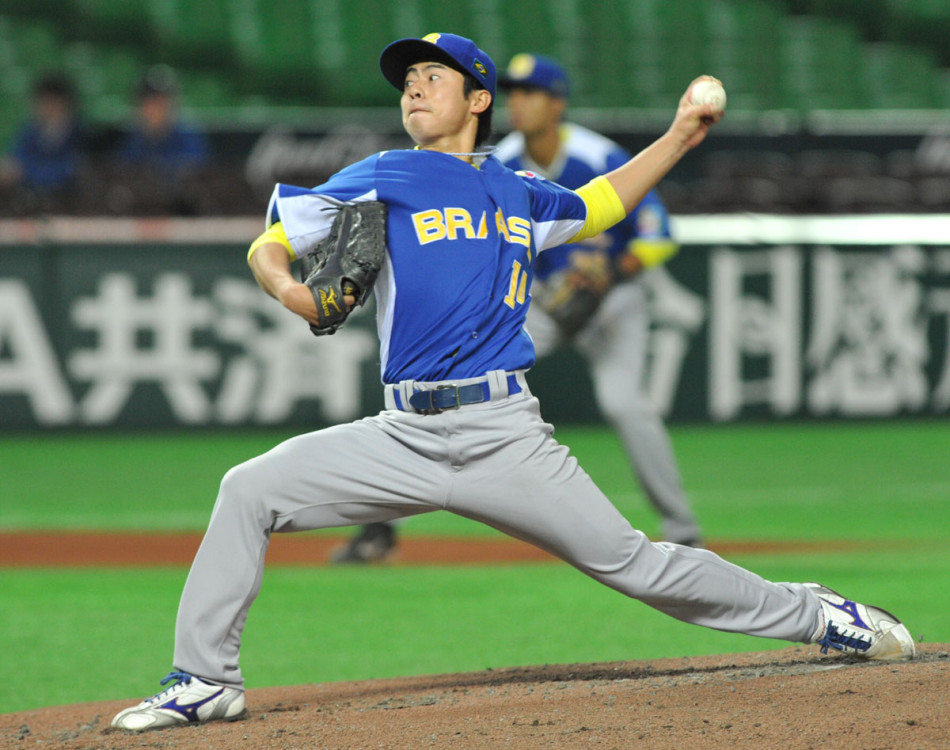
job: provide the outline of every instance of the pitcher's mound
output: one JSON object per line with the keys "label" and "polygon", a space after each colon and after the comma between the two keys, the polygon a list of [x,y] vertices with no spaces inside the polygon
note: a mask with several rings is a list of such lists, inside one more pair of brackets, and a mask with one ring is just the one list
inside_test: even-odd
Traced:
{"label": "pitcher's mound", "polygon": [[820,655],[815,647],[795,647],[768,652],[661,660],[510,668],[469,673],[248,690],[249,717],[243,721],[183,727],[134,735],[107,729],[113,715],[138,699],[50,708],[0,716],[0,745],[4,748],[63,748],[67,750],[130,748],[321,748],[437,748],[466,749],[505,748],[551,750],[562,748],[818,748],[835,746],[861,748],[947,748],[950,744],[950,690],[950,645],[924,644],[914,662],[856,662]]}

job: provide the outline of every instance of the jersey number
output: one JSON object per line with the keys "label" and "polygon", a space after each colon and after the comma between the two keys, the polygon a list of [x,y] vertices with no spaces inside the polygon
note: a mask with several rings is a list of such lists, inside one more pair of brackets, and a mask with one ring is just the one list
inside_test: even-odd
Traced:
{"label": "jersey number", "polygon": [[513,261],[512,272],[508,293],[504,299],[505,304],[514,309],[517,304],[524,304],[526,298],[527,276],[527,272],[522,270],[521,262],[517,261]]}

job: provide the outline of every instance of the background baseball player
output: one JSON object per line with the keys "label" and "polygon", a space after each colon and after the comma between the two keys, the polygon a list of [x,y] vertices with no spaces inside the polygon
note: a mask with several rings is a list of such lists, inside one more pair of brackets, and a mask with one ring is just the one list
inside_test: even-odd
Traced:
{"label": "background baseball player", "polygon": [[[645,294],[638,277],[642,271],[668,260],[679,248],[671,237],[669,216],[657,191],[652,189],[640,204],[620,223],[581,244],[566,244],[540,255],[536,264],[532,298],[526,324],[540,358],[564,343],[571,341],[588,362],[599,409],[618,433],[646,496],[662,518],[662,539],[696,547],[702,542],[701,530],[687,501],[667,430],[643,390],[649,328]],[[532,171],[574,190],[628,161],[632,156],[614,142],[580,125],[562,122],[570,85],[565,70],[551,58],[523,53],[513,57],[498,85],[507,92],[507,106],[514,131],[499,142],[494,156],[511,169]],[[586,308],[559,313],[559,305],[568,305],[574,287],[580,287],[593,301]]]}
{"label": "background baseball player", "polygon": [[[194,560],[179,605],[172,672],[163,681],[167,689],[117,714],[112,726],[133,731],[203,721],[236,719],[246,711],[239,652],[245,620],[261,585],[270,534],[381,521],[443,509],[482,522],[556,555],[597,581],[683,621],[729,631],[809,643],[871,658],[911,657],[914,641],[897,618],[814,585],[770,582],[705,550],[649,540],[623,517],[554,437],[526,383],[525,372],[534,362],[534,346],[523,328],[537,253],[596,234],[623,218],[689,150],[699,144],[722,113],[710,105],[693,105],[686,90],[669,130],[627,164],[573,192],[541,178],[516,174],[491,157],[474,162],[474,150],[489,133],[497,76],[490,57],[468,39],[445,33],[390,43],[379,60],[384,77],[401,91],[402,122],[418,149],[384,151],[346,168],[313,190],[277,185],[268,212],[267,231],[250,247],[249,264],[260,286],[313,327],[338,326],[345,318],[341,297],[353,305],[374,282],[385,407],[378,415],[291,438],[264,454],[232,468],[223,479],[205,536]],[[357,247],[362,213],[342,207],[348,203],[386,204],[388,245],[380,255],[378,279]],[[291,271],[292,259],[316,253],[343,273],[300,284]]]}
{"label": "background baseball player", "polygon": [[[679,248],[671,237],[669,216],[657,191],[653,189],[623,221],[583,243],[566,244],[541,254],[536,263],[527,326],[539,358],[565,343],[572,342],[589,364],[596,399],[602,413],[616,430],[646,496],[661,517],[663,539],[688,546],[702,546],[701,530],[684,492],[669,435],[643,389],[649,322],[644,289],[638,277],[643,270],[668,260]],[[511,169],[530,171],[574,190],[628,161],[631,155],[613,141],[582,126],[562,122],[570,87],[567,74],[559,64],[545,56],[522,53],[513,57],[498,86],[507,92],[507,106],[514,131],[499,142],[493,156]],[[370,562],[387,558],[396,547],[396,523],[365,525],[342,547],[330,554],[335,563]]]}

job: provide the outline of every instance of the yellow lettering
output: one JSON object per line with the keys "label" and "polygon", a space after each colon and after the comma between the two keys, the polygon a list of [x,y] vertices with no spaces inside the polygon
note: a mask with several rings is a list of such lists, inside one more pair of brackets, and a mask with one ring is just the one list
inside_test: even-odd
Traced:
{"label": "yellow lettering", "polygon": [[508,292],[503,300],[505,304],[514,310],[516,302],[524,304],[526,294],[526,287],[527,273],[521,274],[521,263],[515,259],[512,265],[512,272]]}
{"label": "yellow lettering", "polygon": [[500,235],[504,237],[509,242],[511,242],[504,216],[500,207],[496,212],[495,217],[496,229]]}
{"label": "yellow lettering", "polygon": [[447,233],[441,210],[435,209],[430,210],[416,213],[411,216],[417,236],[418,242],[422,245],[445,238]]}
{"label": "yellow lettering", "polygon": [[531,243],[531,226],[529,221],[519,217],[510,217],[507,222],[510,234],[510,241],[514,243],[521,244],[529,248]]}
{"label": "yellow lettering", "polygon": [[445,223],[449,239],[457,239],[460,230],[463,232],[466,238],[471,239],[475,237],[475,233],[472,224],[471,215],[464,208],[445,208]]}
{"label": "yellow lettering", "polygon": [[477,233],[477,239],[485,239],[487,236],[487,219],[486,212],[483,212],[480,221]]}
{"label": "yellow lettering", "polygon": [[527,281],[528,277],[527,273],[521,274],[521,278],[518,290],[517,299],[518,304],[524,304],[526,299],[526,295]]}
{"label": "yellow lettering", "polygon": [[[481,214],[476,228],[472,216],[466,209],[459,207],[449,207],[442,209],[432,209],[415,213],[411,217],[418,241],[422,245],[445,239],[488,239],[488,221],[487,211]],[[499,207],[494,214],[495,228],[501,238],[510,243],[520,244],[529,249],[528,261],[531,261],[531,240],[532,236],[530,220],[519,217],[506,217]]]}

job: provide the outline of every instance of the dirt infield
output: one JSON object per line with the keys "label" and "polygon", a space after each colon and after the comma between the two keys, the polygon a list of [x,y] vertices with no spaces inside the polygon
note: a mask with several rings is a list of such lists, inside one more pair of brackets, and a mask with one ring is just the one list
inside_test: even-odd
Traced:
{"label": "dirt infield", "polygon": [[472,673],[248,690],[248,715],[243,721],[183,727],[135,735],[108,729],[110,718],[129,702],[93,703],[0,715],[0,747],[19,749],[107,750],[131,748],[268,748],[295,749],[514,748],[518,750],[574,748],[779,748],[942,749],[950,746],[950,692],[946,690],[950,661],[946,645],[928,644],[916,661],[900,663],[854,663],[821,656],[815,648],[794,647],[770,652],[685,659],[516,668]]}
{"label": "dirt infield", "polygon": [[[899,663],[859,663],[822,655],[812,646],[746,654],[597,664],[554,665],[358,682],[332,683],[248,690],[248,717],[233,723],[213,723],[134,735],[108,729],[113,714],[138,699],[55,707],[0,715],[0,749],[59,748],[66,750],[109,750],[121,748],[258,748],[305,749],[502,748],[558,750],[562,748],[820,748],[828,746],[889,749],[950,747],[950,645],[922,643],[918,660]],[[145,565],[190,563],[200,536],[85,534],[0,534],[0,565]],[[505,539],[441,540],[404,540],[395,564],[543,561],[553,559],[527,545]],[[339,538],[298,535],[275,538],[267,557],[271,564],[314,564],[323,561]],[[709,545],[718,552],[796,553],[803,545],[733,545],[723,542]]]}
{"label": "dirt infield", "polygon": [[[78,532],[0,532],[0,566],[107,567],[169,565],[190,565],[201,540],[201,534]],[[387,564],[464,564],[556,561],[550,554],[528,544],[507,537],[493,538],[462,538],[411,537],[401,540],[397,553]],[[267,555],[267,564],[288,565],[312,565],[325,563],[331,550],[343,542],[343,537],[303,534],[282,534],[273,536]],[[795,554],[812,551],[846,550],[861,547],[861,542],[839,542],[832,546],[827,542],[777,541],[755,542],[711,541],[709,547],[721,555],[756,554]]]}

